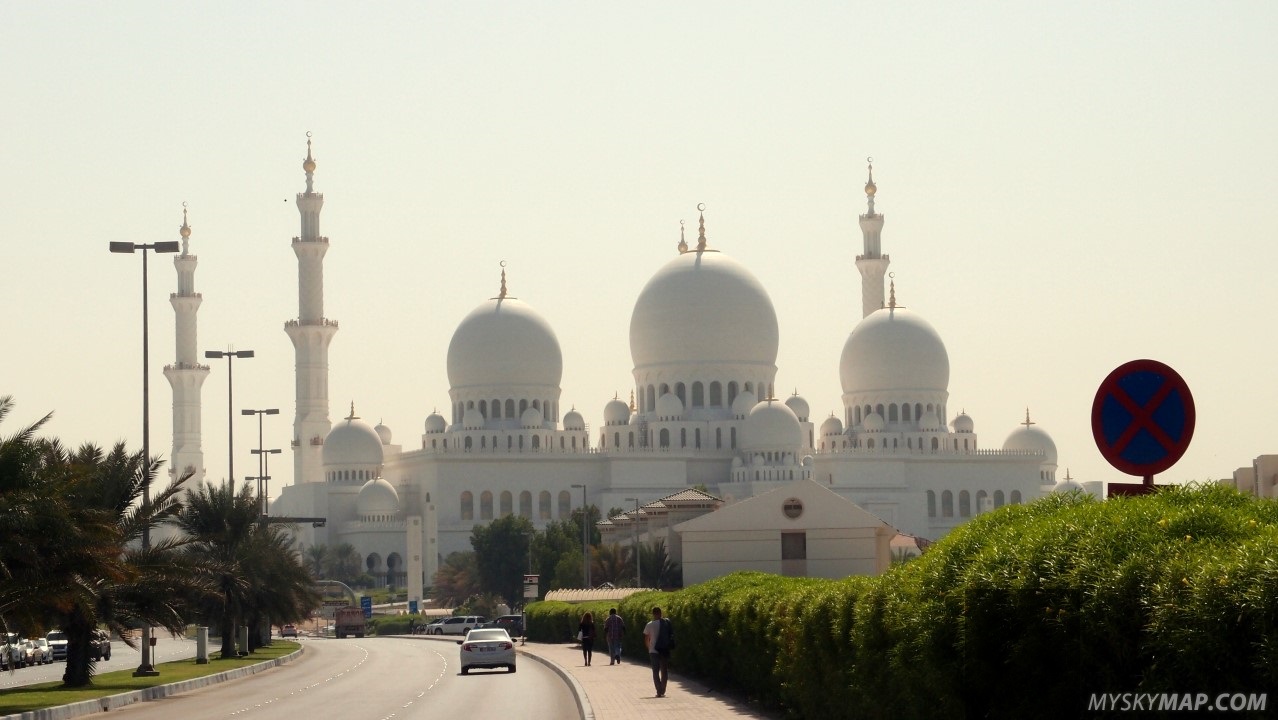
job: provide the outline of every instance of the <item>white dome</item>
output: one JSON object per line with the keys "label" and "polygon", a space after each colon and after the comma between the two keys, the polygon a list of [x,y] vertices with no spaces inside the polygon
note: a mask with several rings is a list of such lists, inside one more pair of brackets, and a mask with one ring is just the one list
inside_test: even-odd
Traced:
{"label": "white dome", "polygon": [[564,415],[563,420],[563,426],[565,430],[574,431],[580,431],[585,429],[584,417],[574,408]]}
{"label": "white dome", "polygon": [[644,418],[638,413],[634,413],[629,417],[628,424],[631,427],[636,427],[640,425]]}
{"label": "white dome", "polygon": [[1085,491],[1081,484],[1071,479],[1062,479],[1053,487],[1052,492],[1055,493],[1067,493],[1076,490],[1081,491]]}
{"label": "white dome", "polygon": [[733,415],[739,417],[744,417],[758,404],[758,400],[755,394],[751,391],[743,391],[733,400],[731,410]]}
{"label": "white dome", "polygon": [[398,513],[399,507],[398,494],[392,485],[386,480],[379,477],[365,483],[359,492],[356,504],[358,515],[392,515]]}
{"label": "white dome", "polygon": [[470,407],[464,411],[462,425],[464,430],[482,430],[485,425],[485,419],[483,415],[477,407]]}
{"label": "white dome", "polygon": [[665,265],[648,281],[635,304],[630,324],[630,341],[632,358],[636,370],[660,365],[749,364],[764,366],[774,371],[778,347],[778,326],[774,308],[764,287],[744,266],[724,254],[713,251],[681,253]]}
{"label": "white dome", "polygon": [[447,372],[451,388],[502,386],[549,386],[558,388],[562,374],[562,355],[556,335],[548,323],[532,308],[518,299],[504,298],[485,301],[463,319],[452,336],[447,355]]}
{"label": "white dome", "polygon": [[656,414],[659,419],[682,419],[684,408],[682,401],[672,393],[667,392],[658,399],[656,405]]}
{"label": "white dome", "polygon": [[820,433],[823,436],[837,436],[843,434],[843,427],[841,419],[836,416],[832,415],[821,424]]}
{"label": "white dome", "polygon": [[322,450],[322,462],[324,466],[381,465],[384,459],[382,439],[373,428],[356,417],[351,416],[335,424],[325,438]]}
{"label": "white dome", "polygon": [[1020,426],[1008,436],[1003,445],[1003,450],[1018,451],[1043,452],[1045,455],[1044,464],[1056,465],[1057,461],[1057,449],[1054,442],[1048,434],[1035,425]]}
{"label": "white dome", "polygon": [[840,380],[845,393],[896,391],[947,391],[949,376],[948,356],[940,336],[926,320],[908,310],[883,308],[864,318],[851,333],[844,347],[840,363]]}
{"label": "white dome", "polygon": [[426,418],[425,425],[425,433],[441,433],[445,431],[447,426],[447,422],[443,416],[437,413],[432,413]]}
{"label": "white dome", "polygon": [[379,422],[379,424],[374,427],[374,430],[378,435],[383,445],[390,445],[392,441],[392,432],[390,428]]}
{"label": "white dome", "polygon": [[521,415],[520,419],[521,427],[525,429],[535,429],[541,427],[544,419],[541,410],[535,407],[528,407]]}
{"label": "white dome", "polygon": [[937,431],[944,430],[944,424],[936,413],[925,411],[918,421],[918,426],[920,430],[927,431]]}
{"label": "white dome", "polygon": [[795,414],[801,422],[806,422],[809,417],[809,405],[806,400],[796,394],[786,399],[785,403]]}
{"label": "white dome", "polygon": [[769,450],[776,449],[788,451],[797,451],[802,443],[802,434],[798,418],[792,409],[785,404],[774,400],[767,400],[756,405],[747,416],[742,426],[740,446],[743,450]]}
{"label": "white dome", "polygon": [[630,409],[626,402],[617,399],[613,399],[606,404],[604,411],[604,421],[606,425],[626,424],[630,418]]}
{"label": "white dome", "polygon": [[960,412],[955,418],[952,424],[953,429],[957,433],[972,433],[974,430],[974,422],[971,417],[964,412]]}
{"label": "white dome", "polygon": [[884,430],[885,426],[885,421],[882,416],[877,413],[872,412],[864,418],[863,425],[863,429],[868,432],[880,432]]}

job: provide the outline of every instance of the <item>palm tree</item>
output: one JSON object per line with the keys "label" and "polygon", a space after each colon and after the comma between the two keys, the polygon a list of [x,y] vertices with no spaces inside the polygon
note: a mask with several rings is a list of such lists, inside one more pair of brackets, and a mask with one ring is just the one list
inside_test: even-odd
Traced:
{"label": "palm tree", "polygon": [[624,547],[616,543],[602,545],[592,548],[591,567],[591,574],[592,582],[597,585],[607,583],[617,586],[633,583],[634,579],[633,571],[634,567],[632,552],[629,547]]}
{"label": "palm tree", "polygon": [[354,583],[363,572],[363,560],[356,548],[351,543],[341,543],[329,549],[327,565],[327,574],[330,579],[335,579],[350,584]]}
{"label": "palm tree", "polygon": [[643,583],[644,587],[663,588],[680,587],[682,583],[682,572],[679,564],[672,561],[667,553],[664,539],[659,539],[650,543],[640,543],[640,561]]}
{"label": "palm tree", "polygon": [[481,587],[476,557],[473,551],[451,553],[445,560],[434,576],[432,594],[437,601],[445,605],[454,605],[481,592]]}
{"label": "palm tree", "polygon": [[308,569],[314,578],[320,579],[325,577],[325,570],[329,561],[330,549],[326,544],[316,544],[304,549],[303,556],[306,561]]}

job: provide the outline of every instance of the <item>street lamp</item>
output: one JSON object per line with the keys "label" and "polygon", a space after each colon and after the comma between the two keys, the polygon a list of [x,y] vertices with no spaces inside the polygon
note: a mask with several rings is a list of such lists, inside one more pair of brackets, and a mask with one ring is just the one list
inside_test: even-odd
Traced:
{"label": "street lamp", "polygon": [[230,351],[220,351],[214,350],[205,352],[205,357],[213,359],[224,358],[228,359],[228,469],[227,480],[233,482],[234,477],[233,468],[233,402],[232,398],[233,388],[233,366],[232,359],[237,358],[249,358],[254,357],[254,351],[250,350]]}
{"label": "street lamp", "polygon": [[246,416],[257,415],[259,420],[259,447],[251,452],[259,456],[258,494],[261,507],[261,515],[265,516],[267,512],[265,484],[269,479],[267,469],[269,465],[269,454],[279,454],[281,449],[263,450],[263,415],[279,415],[278,407],[268,409],[243,409],[241,414]]}
{"label": "street lamp", "polygon": [[[175,253],[179,251],[179,243],[174,241],[145,244],[126,242],[109,242],[109,252],[131,254],[138,250],[142,250],[142,320],[143,336],[142,357],[143,401],[142,405],[143,423],[143,491],[142,506],[144,515],[149,515],[150,509],[149,487],[150,483],[149,466],[150,461],[149,444],[149,351],[147,261],[147,250],[159,253]],[[143,624],[142,636],[141,662],[133,674],[137,676],[155,676],[159,674],[153,667],[150,648],[150,626]],[[149,517],[142,527],[142,547],[144,551],[150,549],[149,530]]]}
{"label": "street lamp", "polygon": [[591,586],[590,579],[590,566],[588,546],[588,515],[586,501],[586,486],[583,484],[572,484],[571,488],[580,488],[582,491],[583,501],[582,505],[583,551],[583,567],[584,587],[589,590]]}
{"label": "street lamp", "polygon": [[642,587],[641,577],[640,552],[638,540],[637,525],[639,518],[639,500],[636,498],[625,498],[625,501],[633,501],[635,504],[635,513],[631,523],[636,564],[636,588]]}

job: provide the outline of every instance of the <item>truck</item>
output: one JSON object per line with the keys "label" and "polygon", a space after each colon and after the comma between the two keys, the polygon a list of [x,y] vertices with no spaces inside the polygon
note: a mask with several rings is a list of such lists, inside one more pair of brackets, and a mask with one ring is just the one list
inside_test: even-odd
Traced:
{"label": "truck", "polygon": [[355,606],[349,606],[336,609],[335,616],[334,633],[336,638],[342,639],[351,634],[362,639],[365,635],[366,629],[364,616],[362,608]]}

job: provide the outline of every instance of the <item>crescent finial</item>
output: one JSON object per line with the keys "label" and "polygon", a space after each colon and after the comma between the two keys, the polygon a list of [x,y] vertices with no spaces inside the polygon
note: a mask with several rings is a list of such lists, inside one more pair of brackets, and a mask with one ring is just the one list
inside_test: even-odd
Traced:
{"label": "crescent finial", "polygon": [[506,262],[505,260],[501,260],[499,263],[500,267],[505,268],[506,266]]}
{"label": "crescent finial", "polygon": [[705,204],[703,203],[698,203],[697,208],[699,212],[703,212],[705,208]]}
{"label": "crescent finial", "polygon": [[308,130],[306,133],[306,137],[309,138],[313,137],[312,136],[312,132]]}

